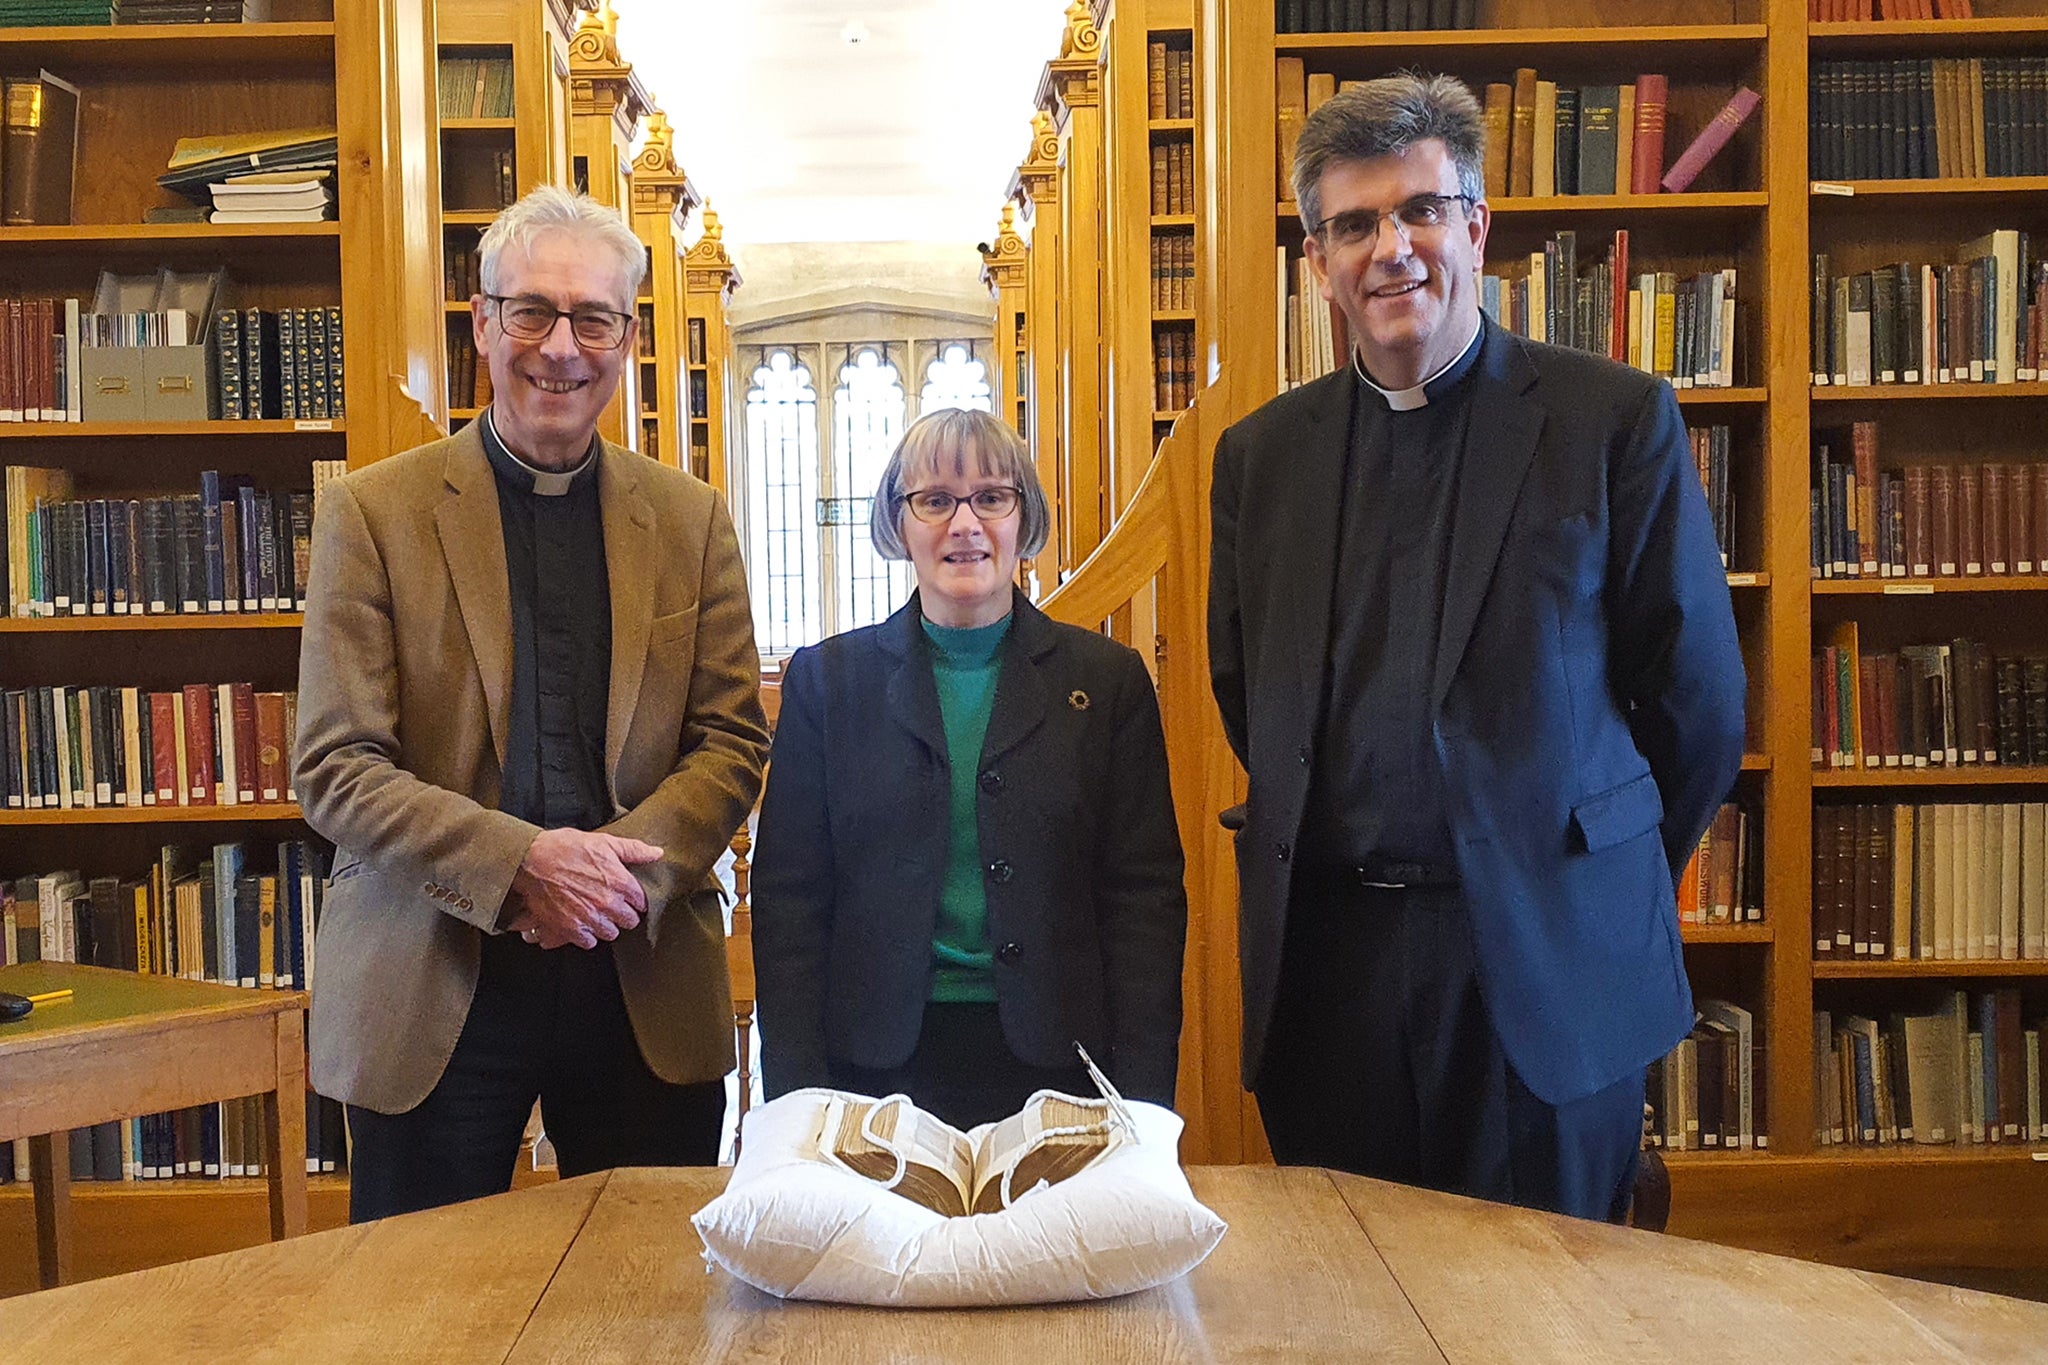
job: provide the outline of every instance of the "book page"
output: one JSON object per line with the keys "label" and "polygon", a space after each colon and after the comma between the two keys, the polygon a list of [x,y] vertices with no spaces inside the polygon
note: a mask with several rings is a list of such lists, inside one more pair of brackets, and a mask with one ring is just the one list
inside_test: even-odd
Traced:
{"label": "book page", "polygon": [[892,1096],[877,1102],[850,1096],[827,1105],[818,1146],[829,1162],[879,1183],[908,1199],[947,1217],[967,1214],[975,1154],[963,1134],[910,1104],[906,1096]]}
{"label": "book page", "polygon": [[1040,1184],[1058,1184],[1083,1170],[1129,1140],[1129,1129],[1106,1098],[1088,1100],[1044,1090],[1032,1096],[1022,1111],[996,1125],[984,1138],[976,1156],[973,1213],[996,1213]]}

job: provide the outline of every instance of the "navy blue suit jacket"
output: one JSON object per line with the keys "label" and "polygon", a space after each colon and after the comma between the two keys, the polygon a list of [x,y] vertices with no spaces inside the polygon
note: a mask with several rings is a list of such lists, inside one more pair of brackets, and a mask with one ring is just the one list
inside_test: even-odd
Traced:
{"label": "navy blue suit jacket", "polygon": [[[1488,321],[1454,509],[1449,567],[1433,676],[1433,733],[1486,1006],[1510,1063],[1537,1098],[1557,1105],[1612,1085],[1670,1049],[1693,1024],[1674,902],[1675,879],[1738,774],[1743,747],[1745,676],[1722,565],[1675,396],[1664,382],[1603,359],[1514,337]],[[1223,434],[1215,454],[1210,614],[1211,676],[1226,732],[1251,781],[1239,848],[1245,1083],[1257,1080],[1278,982],[1291,879],[1323,699],[1343,473],[1358,379],[1349,367],[1266,404]]]}
{"label": "navy blue suit jacket", "polygon": [[[1186,918],[1183,856],[1169,790],[1163,734],[1154,686],[1136,652],[1106,637],[1050,620],[1017,592],[978,770],[977,821],[999,1016],[1011,1051],[1036,1067],[1073,1067],[1078,1039],[1128,1097],[1171,1105],[1176,1079]],[[931,986],[934,940],[950,838],[948,749],[917,595],[889,619],[797,652],[787,669],[760,823],[753,878],[754,941],[766,1092],[830,1084],[828,1056],[873,1069],[902,1065],[914,1052]]]}

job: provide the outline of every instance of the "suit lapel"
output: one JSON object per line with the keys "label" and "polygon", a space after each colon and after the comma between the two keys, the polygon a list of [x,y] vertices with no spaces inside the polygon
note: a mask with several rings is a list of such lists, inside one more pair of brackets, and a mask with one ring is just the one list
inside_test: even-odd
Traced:
{"label": "suit lapel", "polygon": [[606,773],[608,782],[615,782],[619,763],[639,697],[654,614],[657,564],[653,516],[639,495],[640,473],[637,461],[646,458],[604,443],[600,452],[599,489],[611,607],[611,654],[606,732]]}
{"label": "suit lapel", "polygon": [[915,591],[908,602],[888,619],[879,635],[879,643],[896,662],[885,687],[888,716],[943,760],[948,755],[944,728],[926,642],[922,638],[921,605]]}
{"label": "suit lapel", "polygon": [[1469,411],[1470,415],[1452,518],[1452,538],[1440,630],[1433,670],[1432,711],[1440,704],[1474,630],[1477,614],[1495,571],[1513,512],[1544,426],[1542,409],[1525,395],[1537,377],[1518,341],[1488,321]]}
{"label": "suit lapel", "polygon": [[1324,698],[1332,600],[1338,569],[1339,522],[1347,451],[1351,440],[1358,381],[1349,363],[1319,383],[1321,390],[1294,435],[1293,447],[1274,460],[1273,477],[1286,482],[1276,498],[1276,506],[1286,509],[1287,524],[1281,527],[1274,581],[1298,587],[1290,597],[1294,614],[1287,631],[1296,641],[1300,657],[1296,674],[1302,683],[1301,714],[1307,717],[1311,734],[1318,727]]}
{"label": "suit lapel", "polygon": [[513,641],[507,564],[501,516],[495,485],[476,423],[472,423],[451,443],[442,468],[448,492],[434,512],[437,532],[488,708],[489,724],[499,766],[505,763],[508,734]]}
{"label": "suit lapel", "polygon": [[1012,627],[1003,648],[1004,660],[999,676],[980,760],[981,768],[986,769],[1028,737],[1045,719],[1052,698],[1037,663],[1054,648],[1057,636],[1050,621],[1019,593],[1014,595]]}

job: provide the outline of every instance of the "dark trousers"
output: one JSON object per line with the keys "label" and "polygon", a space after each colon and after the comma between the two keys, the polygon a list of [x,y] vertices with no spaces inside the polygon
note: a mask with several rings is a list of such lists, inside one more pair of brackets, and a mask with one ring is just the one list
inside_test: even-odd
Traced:
{"label": "dark trousers", "polygon": [[1470,917],[1456,888],[1371,889],[1299,887],[1290,908],[1275,1013],[1255,1092],[1275,1157],[1282,1164],[1319,1166],[1598,1220],[1626,1212],[1640,1149],[1643,1078],[1634,1074],[1595,1094],[1555,1107],[1530,1094],[1504,1054],[1479,992]]}
{"label": "dark trousers", "polygon": [[390,1116],[350,1105],[352,1223],[504,1192],[509,1186],[525,1126],[537,1098],[564,1178],[629,1165],[712,1165],[717,1161],[725,1101],[723,1081],[678,1086],[661,1081],[648,1069],[634,1037],[609,947],[544,951],[508,933],[486,938],[476,994],[447,1068],[429,1096],[412,1110]]}
{"label": "dark trousers", "polygon": [[1035,1090],[1050,1089],[1082,1096],[1095,1096],[1096,1088],[1077,1059],[1073,1067],[1041,1068],[1016,1058],[1004,1038],[995,1003],[932,1003],[926,1006],[917,1047],[906,1063],[894,1068],[866,1068],[832,1057],[828,1062],[834,1088],[876,1097],[903,1092],[919,1107],[961,1130],[1013,1116]]}

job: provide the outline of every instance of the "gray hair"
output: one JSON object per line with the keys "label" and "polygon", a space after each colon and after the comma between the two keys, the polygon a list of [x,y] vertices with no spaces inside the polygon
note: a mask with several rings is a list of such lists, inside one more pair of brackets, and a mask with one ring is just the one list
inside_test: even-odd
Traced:
{"label": "gray hair", "polygon": [[1333,95],[1306,118],[1298,140],[1291,177],[1300,216],[1306,232],[1314,233],[1321,222],[1320,179],[1332,163],[1369,160],[1399,153],[1421,140],[1442,140],[1457,170],[1460,192],[1476,201],[1484,200],[1485,125],[1482,107],[1469,88],[1455,77],[1406,72],[1356,84]]}
{"label": "gray hair", "polygon": [[567,232],[588,245],[608,251],[615,257],[625,288],[624,311],[631,312],[647,267],[647,250],[620,213],[588,196],[542,183],[497,216],[481,237],[479,274],[483,293],[499,293],[501,255],[509,246],[529,254],[536,239],[550,232]]}
{"label": "gray hair", "polygon": [[1017,550],[1020,558],[1031,558],[1044,548],[1052,526],[1049,504],[1025,442],[1013,429],[988,413],[962,409],[942,409],[922,415],[904,433],[883,472],[870,507],[870,538],[875,551],[887,560],[911,559],[901,533],[908,479],[938,473],[949,463],[953,474],[964,477],[971,469],[1008,481],[1022,492]]}

